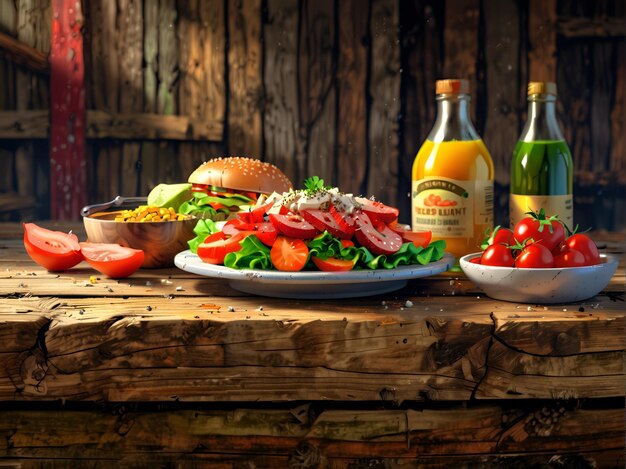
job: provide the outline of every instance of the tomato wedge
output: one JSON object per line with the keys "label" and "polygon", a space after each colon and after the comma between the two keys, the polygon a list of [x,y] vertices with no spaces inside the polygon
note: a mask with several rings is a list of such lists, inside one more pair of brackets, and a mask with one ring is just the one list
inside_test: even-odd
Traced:
{"label": "tomato wedge", "polygon": [[362,211],[366,213],[374,223],[378,221],[389,224],[398,219],[399,211],[397,208],[388,206],[382,203],[383,202],[374,201],[370,199],[362,197],[355,197],[356,201],[362,205]]}
{"label": "tomato wedge", "polygon": [[205,239],[205,242],[198,246],[197,253],[203,262],[213,264],[223,264],[226,254],[237,251],[241,249],[240,241],[244,239],[245,235],[241,233],[236,234],[227,238],[225,232],[221,231],[212,234]]}
{"label": "tomato wedge", "polygon": [[355,219],[356,227],[355,236],[359,243],[375,254],[382,255],[389,255],[398,251],[403,244],[401,236],[383,223],[378,223],[376,228],[372,223],[369,217],[366,213],[362,212],[355,215]]}
{"label": "tomato wedge", "polygon": [[33,261],[50,271],[59,271],[66,270],[76,265],[83,260],[83,255],[81,251],[78,239],[74,234],[50,230],[40,227],[33,223],[23,223],[24,233],[24,244],[26,251]]}
{"label": "tomato wedge", "polygon": [[338,217],[329,211],[327,211],[316,209],[302,210],[301,213],[304,219],[320,231],[327,231],[336,237],[342,239],[349,239],[353,236],[355,228],[345,221],[342,222],[337,219],[342,217],[337,213]]}
{"label": "tomato wedge", "polygon": [[282,236],[278,236],[270,252],[270,257],[273,264],[276,269],[282,271],[289,271],[293,272],[302,270],[306,264],[308,259],[309,249],[302,239],[292,238]]}
{"label": "tomato wedge", "polygon": [[314,237],[319,233],[318,229],[298,215],[290,213],[291,214],[269,214],[269,220],[276,228],[280,233],[286,236],[301,239],[309,239]]}
{"label": "tomato wedge", "polygon": [[253,235],[257,236],[262,243],[268,246],[272,246],[278,234],[277,230],[272,223],[268,222],[246,223],[239,219],[234,219],[229,221],[223,226],[222,231],[224,234],[229,235],[243,234],[244,236]]}
{"label": "tomato wedge", "polygon": [[145,255],[144,251],[123,246],[116,244],[98,243],[80,242],[80,247],[85,260],[95,269],[111,278],[122,278],[130,276],[140,268],[144,260]]}
{"label": "tomato wedge", "polygon": [[339,271],[349,271],[353,269],[355,264],[355,260],[349,260],[339,259],[332,257],[326,259],[322,259],[316,256],[312,256],[311,258],[313,262],[319,270],[324,271],[336,272]]}

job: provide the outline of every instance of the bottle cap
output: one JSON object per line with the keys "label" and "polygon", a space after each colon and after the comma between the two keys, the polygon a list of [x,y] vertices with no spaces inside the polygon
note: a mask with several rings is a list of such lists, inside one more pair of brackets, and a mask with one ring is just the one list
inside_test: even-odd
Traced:
{"label": "bottle cap", "polygon": [[469,94],[469,81],[465,79],[445,79],[441,80],[436,80],[436,94]]}
{"label": "bottle cap", "polygon": [[557,95],[557,88],[556,83],[552,82],[528,82],[528,95],[539,94]]}

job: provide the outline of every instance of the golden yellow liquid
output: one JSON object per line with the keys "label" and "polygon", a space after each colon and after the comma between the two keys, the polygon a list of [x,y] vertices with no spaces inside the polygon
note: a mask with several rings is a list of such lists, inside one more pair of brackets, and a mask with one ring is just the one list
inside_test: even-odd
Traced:
{"label": "golden yellow liquid", "polygon": [[[492,158],[482,140],[464,141],[445,141],[437,143],[427,139],[419,150],[415,158],[412,170],[412,177],[413,181],[422,179],[426,177],[443,177],[463,181],[474,181],[478,180],[493,181],[494,177],[494,170]],[[464,255],[478,251],[487,231],[493,228],[492,224],[480,224],[471,220],[473,227],[473,237],[441,237],[433,236],[433,240],[442,239],[446,241],[446,250],[454,255],[458,259]]]}

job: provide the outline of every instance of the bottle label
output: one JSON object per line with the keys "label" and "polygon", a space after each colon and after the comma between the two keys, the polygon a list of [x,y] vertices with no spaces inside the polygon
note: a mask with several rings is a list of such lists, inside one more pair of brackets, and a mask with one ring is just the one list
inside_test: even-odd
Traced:
{"label": "bottle label", "polygon": [[431,230],[434,237],[451,238],[470,238],[475,236],[475,225],[482,224],[493,225],[493,181],[485,180],[458,180],[441,177],[428,177],[423,179],[413,181],[412,194],[412,229],[416,231]]}
{"label": "bottle label", "polygon": [[538,212],[542,207],[547,216],[558,215],[558,219],[564,223],[571,229],[573,229],[573,198],[572,194],[564,195],[526,195],[510,194],[510,201],[509,205],[510,217],[510,226],[512,227],[523,218],[527,217],[526,213],[530,211]]}

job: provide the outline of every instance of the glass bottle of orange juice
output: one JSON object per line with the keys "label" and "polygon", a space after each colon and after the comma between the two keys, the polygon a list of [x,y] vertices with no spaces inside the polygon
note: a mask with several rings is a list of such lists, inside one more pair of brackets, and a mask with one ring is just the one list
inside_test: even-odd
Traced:
{"label": "glass bottle of orange juice", "polygon": [[416,231],[432,230],[433,240],[444,238],[449,252],[458,259],[466,254],[478,251],[487,231],[493,228],[493,187],[494,169],[491,155],[472,124],[469,112],[470,98],[468,81],[461,79],[448,79],[436,81],[437,118],[433,128],[417,153],[412,167],[412,229]]}

